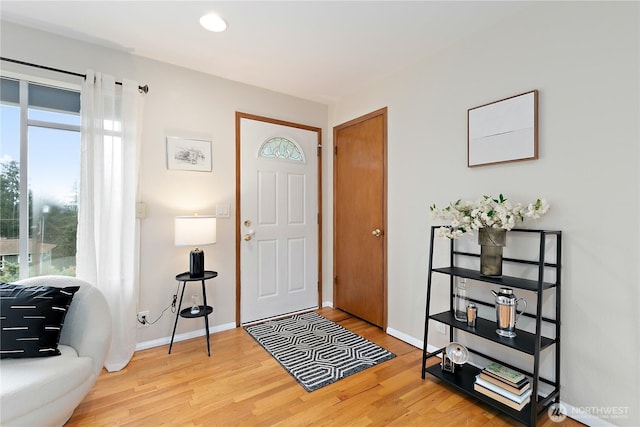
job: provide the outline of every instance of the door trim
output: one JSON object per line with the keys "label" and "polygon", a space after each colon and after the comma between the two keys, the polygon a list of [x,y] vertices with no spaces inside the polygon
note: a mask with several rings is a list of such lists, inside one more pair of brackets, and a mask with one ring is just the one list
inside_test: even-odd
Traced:
{"label": "door trim", "polygon": [[[382,166],[382,225],[384,232],[384,239],[382,243],[382,315],[382,329],[386,331],[387,327],[388,294],[387,251],[387,180],[387,106],[349,121],[333,127],[333,146],[331,151],[335,154],[337,134],[340,130],[381,115],[383,119]],[[336,204],[336,169],[334,166],[333,171],[333,246],[335,249],[337,239],[336,228],[336,215],[338,207]],[[335,278],[337,274],[336,266],[338,262],[334,248],[333,255],[333,298],[335,299],[337,288]]]}
{"label": "door trim", "polygon": [[236,151],[236,207],[235,211],[236,229],[235,237],[236,243],[236,327],[241,326],[241,314],[240,310],[241,296],[241,265],[240,260],[242,227],[241,220],[240,204],[241,198],[241,137],[240,132],[242,119],[247,119],[296,128],[311,131],[317,133],[317,194],[317,205],[318,213],[317,217],[318,239],[318,258],[317,262],[318,274],[318,307],[322,308],[322,130],[321,128],[250,114],[236,111],[235,115]]}

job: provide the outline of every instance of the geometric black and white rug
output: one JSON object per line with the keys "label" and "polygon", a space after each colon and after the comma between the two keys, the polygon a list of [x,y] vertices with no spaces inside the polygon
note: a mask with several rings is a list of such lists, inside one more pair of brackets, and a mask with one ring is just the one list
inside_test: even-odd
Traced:
{"label": "geometric black and white rug", "polygon": [[314,312],[308,312],[281,319],[245,327],[246,331],[290,373],[306,390],[310,392],[395,357],[392,353]]}

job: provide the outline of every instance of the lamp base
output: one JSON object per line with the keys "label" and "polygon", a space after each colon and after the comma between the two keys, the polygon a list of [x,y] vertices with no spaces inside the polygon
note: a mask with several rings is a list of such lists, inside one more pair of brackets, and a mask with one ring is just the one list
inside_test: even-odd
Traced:
{"label": "lamp base", "polygon": [[204,252],[197,248],[190,252],[190,268],[189,272],[191,278],[204,277]]}

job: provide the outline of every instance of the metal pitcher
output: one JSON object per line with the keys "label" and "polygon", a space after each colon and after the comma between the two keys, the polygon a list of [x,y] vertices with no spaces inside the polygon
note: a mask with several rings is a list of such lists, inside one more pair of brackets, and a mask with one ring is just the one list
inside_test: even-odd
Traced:
{"label": "metal pitcher", "polygon": [[[516,337],[515,327],[518,319],[526,309],[527,304],[524,298],[517,299],[514,295],[512,289],[508,288],[501,288],[497,294],[494,290],[490,290],[495,297],[495,301],[497,328],[497,334],[504,337],[511,338]],[[518,314],[517,309],[517,305],[520,300],[524,305],[523,309]]]}

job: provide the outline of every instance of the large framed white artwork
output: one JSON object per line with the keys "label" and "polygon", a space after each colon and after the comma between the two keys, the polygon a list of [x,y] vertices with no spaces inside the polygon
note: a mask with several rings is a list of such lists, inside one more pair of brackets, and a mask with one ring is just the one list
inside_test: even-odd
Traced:
{"label": "large framed white artwork", "polygon": [[179,138],[177,137],[167,137],[167,168],[170,170],[178,170],[212,172],[212,156],[211,141]]}
{"label": "large framed white artwork", "polygon": [[472,167],[518,161],[538,159],[538,90],[528,92],[480,106],[468,109],[468,167]]}

